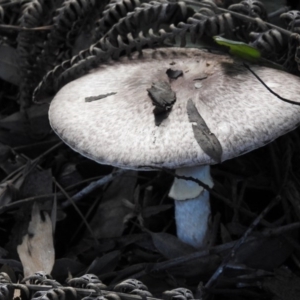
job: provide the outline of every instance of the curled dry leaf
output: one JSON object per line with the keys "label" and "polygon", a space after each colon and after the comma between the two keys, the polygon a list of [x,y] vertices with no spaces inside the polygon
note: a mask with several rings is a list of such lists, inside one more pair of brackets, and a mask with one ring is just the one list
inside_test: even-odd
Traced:
{"label": "curled dry leaf", "polygon": [[53,243],[53,239],[52,224],[51,220],[49,216],[46,212],[41,212],[37,203],[34,203],[32,210],[32,215],[31,220],[28,227],[28,232],[23,238],[22,244],[17,247],[17,250],[24,269],[24,277],[27,277],[39,271],[43,271],[48,274],[50,274],[52,270],[54,264],[55,254]]}
{"label": "curled dry leaf", "polygon": [[123,199],[132,199],[137,179],[137,173],[134,171],[127,173],[127,177],[119,177],[113,180],[110,185],[106,190],[102,200],[90,224],[96,238],[110,238],[117,237],[121,236],[126,226],[124,219],[131,211],[128,207],[124,206],[124,202]]}
{"label": "curled dry leaf", "polygon": [[156,233],[150,232],[151,237],[154,244],[158,252],[159,252],[167,258],[170,259],[190,254],[196,251],[193,247],[185,243],[184,243],[174,236],[170,234],[164,232]]}

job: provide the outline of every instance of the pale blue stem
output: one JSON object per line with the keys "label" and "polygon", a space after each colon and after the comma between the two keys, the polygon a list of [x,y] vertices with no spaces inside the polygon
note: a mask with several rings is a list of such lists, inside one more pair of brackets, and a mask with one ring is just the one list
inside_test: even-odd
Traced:
{"label": "pale blue stem", "polygon": [[197,198],[186,200],[175,200],[175,215],[177,231],[177,235],[180,240],[199,249],[205,247],[208,239],[209,225],[209,219],[211,211],[210,208],[209,195],[208,191],[204,190]]}
{"label": "pale blue stem", "polygon": [[[177,235],[180,240],[197,248],[205,248],[209,237],[209,222],[211,210],[210,211],[209,192],[195,182],[194,181],[175,178],[175,179],[170,191],[169,196],[175,200],[175,216],[177,231]],[[212,188],[213,184],[210,174],[210,168],[209,164],[204,166],[199,166],[177,169],[175,174],[182,176],[196,178]]]}

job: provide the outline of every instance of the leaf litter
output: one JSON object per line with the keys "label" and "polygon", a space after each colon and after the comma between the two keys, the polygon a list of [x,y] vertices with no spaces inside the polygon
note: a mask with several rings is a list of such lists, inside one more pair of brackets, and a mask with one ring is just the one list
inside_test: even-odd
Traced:
{"label": "leaf litter", "polygon": [[[172,202],[167,196],[173,177],[172,172],[158,171],[154,172],[125,172],[113,177],[117,170],[88,161],[89,168],[84,167],[87,160],[71,150],[60,142],[51,131],[47,116],[48,106],[32,106],[20,111],[17,101],[18,93],[16,86],[20,84],[17,59],[13,46],[1,45],[0,76],[1,96],[0,113],[0,230],[0,259],[1,271],[9,274],[14,281],[35,271],[45,271],[50,273],[54,262],[52,276],[63,284],[68,276],[75,278],[88,272],[95,273],[108,287],[128,278],[137,278],[144,282],[154,295],[160,295],[162,291],[181,286],[192,289],[197,298],[209,295],[214,299],[299,299],[300,253],[299,237],[300,219],[300,161],[299,150],[300,146],[299,129],[284,136],[265,147],[230,161],[212,167],[215,184],[211,197],[212,209],[212,240],[209,249],[197,250],[183,244],[176,238]],[[52,224],[50,216],[55,198],[57,202],[56,230],[52,240]],[[72,199],[77,197],[75,204],[80,211],[80,216],[54,182],[59,183]],[[278,201],[266,214],[262,213],[276,197]],[[28,250],[35,251],[38,262],[32,262]],[[211,155],[218,158],[220,150],[213,147]],[[94,235],[93,239],[85,225],[88,224]],[[88,188],[90,182],[97,182],[93,188]],[[95,169],[101,182],[95,179]]]}

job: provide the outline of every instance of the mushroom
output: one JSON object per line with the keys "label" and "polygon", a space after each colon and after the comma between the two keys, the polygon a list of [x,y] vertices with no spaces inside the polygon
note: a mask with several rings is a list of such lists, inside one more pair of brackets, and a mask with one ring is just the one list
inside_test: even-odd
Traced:
{"label": "mushroom", "polygon": [[[300,120],[300,107],[282,101],[273,94],[244,66],[242,61],[223,54],[213,54],[200,49],[166,48],[143,50],[143,54],[133,53],[130,58],[126,57],[102,65],[88,74],[64,86],[57,94],[50,105],[49,116],[52,128],[66,144],[79,153],[99,163],[130,169],[149,170],[165,168],[176,169],[176,174],[194,177],[209,186],[213,186],[209,166],[238,156],[260,147],[297,127]],[[209,192],[191,180],[175,179],[169,195],[175,200],[175,215],[178,239],[197,248],[205,247],[207,240],[210,211]],[[300,78],[282,71],[253,64],[249,67],[275,92],[286,98],[294,100],[300,89]],[[289,85],[283,89],[283,84]]]}

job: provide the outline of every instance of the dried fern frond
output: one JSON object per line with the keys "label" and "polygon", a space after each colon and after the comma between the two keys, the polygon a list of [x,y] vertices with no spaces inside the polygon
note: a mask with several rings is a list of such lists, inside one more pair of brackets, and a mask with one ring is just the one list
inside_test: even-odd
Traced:
{"label": "dried fern frond", "polygon": [[[37,88],[35,93],[46,85],[53,84],[53,80],[56,78],[66,70],[74,66],[73,70],[77,72],[68,71],[70,72],[68,74],[72,75],[69,80],[72,78],[84,73],[100,62],[104,62],[111,58],[117,59],[123,52],[128,54],[136,50],[141,50],[144,45],[151,46],[162,44],[159,42],[152,42],[151,39],[144,36],[145,35],[140,29],[139,23],[144,27],[149,28],[154,24],[157,28],[161,24],[166,24],[173,22],[176,18],[176,23],[188,18],[192,11],[186,9],[184,3],[163,3],[153,2],[153,3],[139,9],[121,19],[107,34],[105,38],[103,38],[88,49],[81,52],[70,60],[64,62],[56,67],[51,71],[47,73],[43,80]],[[162,42],[166,38],[159,38]],[[120,36],[119,31],[123,31]],[[121,29],[120,23],[123,27]],[[67,76],[64,77],[66,80]]]}
{"label": "dried fern frond", "polygon": [[[36,57],[41,51],[41,45],[46,33],[41,32],[21,31],[18,35],[17,40],[18,44],[17,49],[19,56],[21,75],[23,79],[20,88],[20,104],[22,108],[29,106],[31,99],[33,89],[39,79],[37,75],[37,70]],[[34,0],[22,5],[22,15],[19,21],[20,27],[31,28],[40,26],[45,23],[45,20],[49,20],[54,4],[54,0]]]}
{"label": "dried fern frond", "polygon": [[102,16],[96,23],[95,31],[93,40],[95,42],[101,39],[108,30],[116,23],[122,18],[126,16],[129,12],[131,12],[137,7],[142,6],[140,5],[146,1],[147,0],[112,0],[105,8],[103,12],[102,11]]}
{"label": "dried fern frond", "polygon": [[52,29],[45,39],[42,52],[38,59],[39,63],[45,70],[52,68],[63,60],[64,56],[64,53],[71,50],[77,37],[80,33],[82,28],[82,22],[78,27],[78,23],[88,16],[90,16],[94,13],[98,13],[104,5],[104,1],[102,2],[94,0],[67,0],[55,11],[53,19],[53,25]]}
{"label": "dried fern frond", "polygon": [[[266,13],[262,4],[256,0],[244,0],[239,5],[229,7],[235,11],[221,10],[226,12],[217,14],[218,8],[210,2],[203,1],[204,7],[192,15],[194,11],[182,2],[154,1],[144,3],[127,0],[121,1],[112,1],[106,10],[116,13],[114,9],[118,6],[123,8],[123,12],[116,15],[117,21],[114,25],[112,17],[108,17],[111,27],[100,40],[70,59],[65,61],[46,74],[34,92],[34,97],[41,91],[46,89],[51,93],[70,81],[75,79],[110,59],[117,59],[122,55],[129,55],[134,51],[142,52],[143,48],[155,47],[173,43],[178,39],[181,47],[185,47],[187,38],[195,44],[205,36],[212,37],[216,35],[221,35],[227,38],[248,42],[252,39],[252,44],[261,49],[273,48],[278,45],[278,53],[274,55],[284,66],[297,51],[297,47],[291,47],[286,40],[289,32],[269,30],[269,25],[260,18],[266,18]],[[131,4],[130,9],[136,5],[133,11],[129,12],[124,8],[125,2]],[[282,57],[280,52],[289,49],[289,55]],[[256,33],[250,35],[254,29]],[[101,18],[103,24],[105,17]],[[127,15],[122,17],[122,13]]]}

